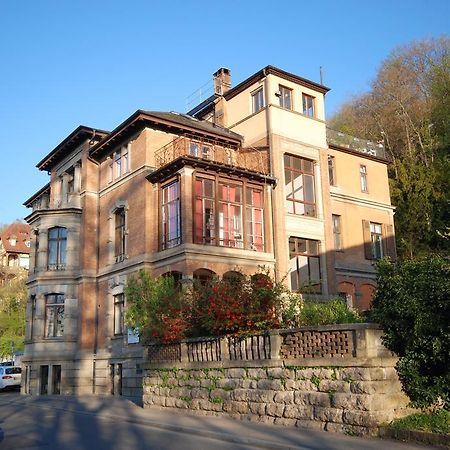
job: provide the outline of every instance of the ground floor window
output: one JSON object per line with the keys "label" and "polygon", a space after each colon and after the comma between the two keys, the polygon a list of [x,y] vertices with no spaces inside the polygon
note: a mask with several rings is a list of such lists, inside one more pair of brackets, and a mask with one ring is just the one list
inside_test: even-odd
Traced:
{"label": "ground floor window", "polygon": [[306,293],[321,293],[321,272],[319,250],[319,241],[304,238],[294,237],[289,238],[290,271],[291,289],[294,291],[302,291]]}

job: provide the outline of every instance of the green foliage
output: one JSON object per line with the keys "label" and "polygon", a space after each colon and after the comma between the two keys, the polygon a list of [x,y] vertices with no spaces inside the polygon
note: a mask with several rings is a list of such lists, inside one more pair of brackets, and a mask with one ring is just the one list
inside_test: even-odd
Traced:
{"label": "green foliage", "polygon": [[326,302],[305,301],[298,320],[299,324],[305,326],[324,325],[331,324],[350,323],[361,322],[362,320],[356,311],[350,310],[343,299],[337,298]]}
{"label": "green foliage", "polygon": [[186,304],[179,288],[172,277],[165,277],[153,278],[149,273],[144,270],[140,270],[137,274],[130,277],[125,290],[128,304],[125,319],[126,323],[135,328],[144,339],[144,341],[150,339],[156,339],[165,342],[170,342],[182,339],[188,327],[188,317]]}
{"label": "green foliage", "polygon": [[450,188],[449,184],[450,116],[450,37],[443,38],[419,41],[393,51],[383,63],[369,91],[350,100],[330,121],[330,126],[343,132],[370,139],[376,142],[383,140],[392,163],[389,167],[392,201],[396,208],[395,220],[398,254],[400,258],[409,258],[438,252],[450,255]]}
{"label": "green foliage", "polygon": [[396,265],[386,259],[378,262],[378,288],[374,297],[372,317],[381,325],[384,331],[383,341],[387,348],[396,353],[400,358],[397,364],[397,370],[404,390],[416,407],[425,407],[442,402],[445,408],[450,409],[450,264],[448,260],[438,256],[414,260],[407,260]]}
{"label": "green foliage", "polygon": [[436,411],[425,413],[427,412],[413,414],[403,418],[396,419],[390,423],[390,426],[394,428],[401,429],[430,432],[441,434],[450,434],[450,412],[442,409]]}
{"label": "green foliage", "polygon": [[25,327],[25,314],[27,295],[26,285],[24,279],[17,279],[7,285],[0,288],[0,357],[8,357],[12,356],[13,351],[22,351],[24,347]]}

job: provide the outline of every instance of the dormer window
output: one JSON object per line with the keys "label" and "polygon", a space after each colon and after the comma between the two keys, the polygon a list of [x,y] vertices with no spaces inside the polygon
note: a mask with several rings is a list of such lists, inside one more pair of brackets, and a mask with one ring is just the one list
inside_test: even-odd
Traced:
{"label": "dormer window", "polygon": [[31,244],[29,240],[26,240],[25,242],[25,246],[29,248],[30,248]]}
{"label": "dormer window", "polygon": [[12,246],[16,246],[17,242],[17,239],[15,237],[11,237],[9,240],[10,245]]}

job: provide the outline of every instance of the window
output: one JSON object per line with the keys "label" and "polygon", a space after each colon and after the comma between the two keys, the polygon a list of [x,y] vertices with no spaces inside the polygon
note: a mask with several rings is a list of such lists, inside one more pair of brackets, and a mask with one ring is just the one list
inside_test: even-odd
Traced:
{"label": "window", "polygon": [[262,87],[251,93],[252,101],[252,112],[255,113],[259,111],[263,108],[264,108],[264,102],[263,89]]}
{"label": "window", "polygon": [[[219,180],[218,182],[212,178],[197,177],[195,181],[195,202],[194,211],[195,219],[194,239],[195,243],[238,248],[246,248],[259,251],[264,251],[263,192],[262,188],[232,181]],[[245,239],[244,236],[244,210],[245,212]]]}
{"label": "window", "polygon": [[114,334],[115,336],[123,334],[124,322],[124,295],[125,294],[121,293],[113,296],[114,300]]}
{"label": "window", "polygon": [[46,297],[46,304],[45,327],[45,337],[50,338],[60,337],[63,335],[64,327],[64,294],[48,294]]}
{"label": "window", "polygon": [[382,224],[370,222],[370,235],[372,255],[373,259],[379,259],[383,258],[382,231]]}
{"label": "window", "polygon": [[304,93],[302,95],[302,108],[303,114],[309,117],[313,117],[315,116],[314,105],[314,97],[311,96]]}
{"label": "window", "polygon": [[189,155],[192,156],[196,157],[200,157],[204,159],[211,159],[212,157],[212,149],[210,145],[201,144],[196,142],[190,142],[189,145]]}
{"label": "window", "polygon": [[294,237],[289,238],[291,289],[294,291],[302,290],[304,292],[321,293],[321,276],[319,250],[319,241]]}
{"label": "window", "polygon": [[393,259],[397,258],[396,257],[395,238],[393,225],[389,224],[385,224],[364,220],[362,221],[363,229],[364,251],[366,259],[379,259],[387,256]]}
{"label": "window", "polygon": [[279,90],[278,94],[280,102],[280,107],[287,109],[292,110],[292,89],[287,88],[283,86],[279,86]]}
{"label": "window", "polygon": [[162,188],[162,204],[161,208],[162,220],[162,240],[161,245],[162,249],[171,248],[181,243],[181,224],[179,182],[176,181]]}
{"label": "window", "polygon": [[367,167],[364,165],[360,165],[360,181],[361,191],[364,192],[368,192],[367,172]]}
{"label": "window", "polygon": [[342,249],[342,245],[341,224],[341,216],[339,215],[334,215],[333,213],[332,218],[333,233],[334,243],[334,247],[335,251],[341,251]]}
{"label": "window", "polygon": [[298,157],[289,155],[284,155],[285,175],[286,206],[288,212],[298,215],[312,216],[316,216],[315,194],[314,183],[314,166],[312,161]]}
{"label": "window", "polygon": [[124,145],[118,150],[113,153],[111,157],[111,161],[109,166],[110,174],[109,178],[110,182],[114,180],[119,178],[128,172],[129,172],[129,160],[128,145]]}
{"label": "window", "polygon": [[194,238],[196,243],[207,244],[215,244],[215,184],[213,179],[197,178],[195,182],[195,234]]}
{"label": "window", "polygon": [[250,249],[260,251],[264,251],[264,235],[263,230],[264,226],[263,219],[263,190],[250,187],[247,187],[246,192],[246,232]]}
{"label": "window", "polygon": [[219,222],[219,245],[229,247],[243,248],[242,212],[242,186],[220,182],[219,185],[219,206],[218,210]]}
{"label": "window", "polygon": [[114,216],[114,223],[115,231],[114,229],[115,247],[115,261],[119,262],[124,260],[126,255],[126,213],[124,208],[120,208],[115,211]]}
{"label": "window", "polygon": [[67,238],[67,229],[62,227],[55,227],[48,230],[48,270],[66,270],[66,260]]}
{"label": "window", "polygon": [[328,158],[328,169],[329,183],[331,186],[335,186],[336,185],[336,181],[335,162],[335,157],[329,155]]}
{"label": "window", "polygon": [[199,144],[197,143],[192,142],[190,143],[189,144],[189,155],[197,157],[199,156]]}

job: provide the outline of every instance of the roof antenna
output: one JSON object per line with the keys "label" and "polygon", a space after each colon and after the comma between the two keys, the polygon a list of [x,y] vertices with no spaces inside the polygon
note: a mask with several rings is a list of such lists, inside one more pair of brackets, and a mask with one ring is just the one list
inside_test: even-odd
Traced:
{"label": "roof antenna", "polygon": [[320,66],[320,84],[323,85],[323,68],[324,67]]}

